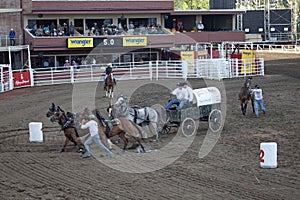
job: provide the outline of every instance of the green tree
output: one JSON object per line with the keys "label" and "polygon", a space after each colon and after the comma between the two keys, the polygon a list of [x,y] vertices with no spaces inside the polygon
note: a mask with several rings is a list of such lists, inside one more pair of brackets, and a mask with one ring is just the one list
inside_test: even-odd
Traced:
{"label": "green tree", "polygon": [[209,9],[209,0],[174,0],[174,4],[175,10],[190,10],[205,9],[205,10]]}

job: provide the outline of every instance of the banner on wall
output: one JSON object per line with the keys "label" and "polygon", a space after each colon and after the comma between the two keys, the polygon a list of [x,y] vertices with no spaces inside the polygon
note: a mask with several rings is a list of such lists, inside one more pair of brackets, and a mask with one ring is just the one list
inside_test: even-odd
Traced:
{"label": "banner on wall", "polygon": [[[242,53],[242,59],[245,64],[244,66],[244,63],[241,69],[241,73],[245,73],[245,69],[247,74],[255,73],[256,71],[256,65],[255,61],[256,55],[256,51],[254,50],[243,50]],[[246,68],[244,67],[245,65],[246,67]]]}
{"label": "banner on wall", "polygon": [[93,38],[68,38],[68,48],[89,48],[93,47]]}
{"label": "banner on wall", "polygon": [[134,47],[135,46],[147,46],[147,37],[123,37],[123,46],[130,46]]}
{"label": "banner on wall", "polygon": [[23,72],[15,72],[13,73],[14,83],[14,88],[18,88],[27,86],[31,86],[30,71],[25,71]]}
{"label": "banner on wall", "polygon": [[180,52],[181,58],[182,60],[187,62],[188,70],[188,74],[194,74],[195,72],[194,62],[195,56],[195,52],[193,51],[182,51]]}

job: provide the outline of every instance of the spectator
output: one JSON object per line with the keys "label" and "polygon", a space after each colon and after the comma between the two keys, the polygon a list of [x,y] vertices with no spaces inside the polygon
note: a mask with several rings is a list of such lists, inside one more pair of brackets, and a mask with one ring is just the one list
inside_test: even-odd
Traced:
{"label": "spectator", "polygon": [[204,30],[204,26],[201,21],[197,24],[197,30],[198,32],[202,32]]}
{"label": "spectator", "polygon": [[179,31],[182,32],[184,31],[184,26],[182,22],[179,24]]}
{"label": "spectator", "polygon": [[45,60],[43,64],[44,67],[47,68],[49,67],[49,63],[48,60]]}
{"label": "spectator", "polygon": [[70,67],[69,60],[65,60],[64,66],[64,70],[68,70]]}
{"label": "spectator", "polygon": [[93,28],[94,26],[95,31],[98,30],[99,32],[99,27],[97,23],[95,21]]}
{"label": "spectator", "polygon": [[106,151],[107,155],[110,157],[112,157],[113,153],[105,146],[103,144],[100,139],[98,132],[99,131],[98,127],[98,123],[94,120],[95,118],[96,117],[92,114],[90,115],[89,116],[89,121],[87,122],[84,120],[82,120],[81,130],[82,129],[89,129],[89,133],[90,135],[84,144],[85,148],[85,152],[83,156],[81,157],[86,158],[87,158],[91,156],[90,152],[89,145],[93,143],[93,141],[96,142],[99,147]]}
{"label": "spectator", "polygon": [[55,22],[51,22],[50,28],[50,32],[53,33],[54,33],[54,31],[56,28],[55,24],[53,23]]}
{"label": "spectator", "polygon": [[74,60],[72,61],[72,65],[74,69],[74,70],[78,69],[78,63]]}
{"label": "spectator", "polygon": [[50,29],[49,25],[47,27],[46,25],[43,29],[43,32],[45,36],[50,36]]}
{"label": "spectator", "polygon": [[134,29],[135,27],[132,21],[131,20],[128,28],[130,29]]}
{"label": "spectator", "polygon": [[70,36],[74,36],[75,32],[75,28],[73,24],[71,23],[73,22],[70,22],[69,29]]}
{"label": "spectator", "polygon": [[15,45],[15,36],[16,34],[13,28],[12,27],[9,33],[10,45],[13,46]]}
{"label": "spectator", "polygon": [[53,32],[53,36],[57,37],[58,35],[57,31],[54,27]]}
{"label": "spectator", "polygon": [[43,36],[43,30],[44,32],[42,25],[39,25],[39,27],[36,32],[36,36]]}
{"label": "spectator", "polygon": [[63,23],[63,34],[64,36],[68,36],[69,34],[69,28],[67,24],[68,23]]}

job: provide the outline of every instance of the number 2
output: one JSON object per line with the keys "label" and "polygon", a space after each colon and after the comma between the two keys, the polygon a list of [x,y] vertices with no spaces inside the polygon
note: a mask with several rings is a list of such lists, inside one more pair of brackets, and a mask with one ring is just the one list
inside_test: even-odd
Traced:
{"label": "number 2", "polygon": [[264,151],[262,150],[260,150],[260,162],[264,163]]}

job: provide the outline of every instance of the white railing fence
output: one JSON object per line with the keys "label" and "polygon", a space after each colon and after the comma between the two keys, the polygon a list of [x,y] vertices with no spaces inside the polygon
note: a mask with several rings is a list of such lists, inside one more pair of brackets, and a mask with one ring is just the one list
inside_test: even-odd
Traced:
{"label": "white railing fence", "polygon": [[[118,81],[126,80],[147,79],[153,80],[179,78],[185,79],[190,78],[200,78],[222,80],[220,79],[247,76],[264,76],[264,60],[261,58],[258,59],[228,59],[199,59],[192,62],[169,60],[171,61],[156,61],[140,63],[125,63],[113,64],[113,71],[114,75]],[[60,67],[54,68],[39,68],[23,70],[15,70],[10,72],[1,67],[1,92],[15,88],[14,83],[19,83],[18,87],[38,86],[71,83],[78,83],[98,81],[103,81],[105,74],[105,69],[104,65],[81,65],[77,67],[70,66],[69,68]],[[31,80],[26,81],[24,77]],[[20,80],[14,80],[20,77]]]}

